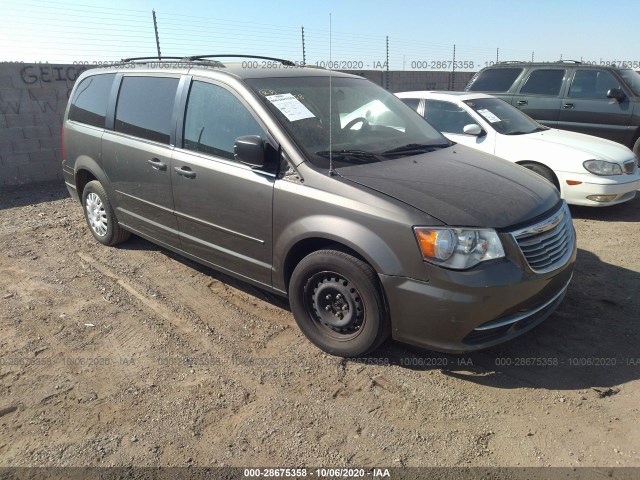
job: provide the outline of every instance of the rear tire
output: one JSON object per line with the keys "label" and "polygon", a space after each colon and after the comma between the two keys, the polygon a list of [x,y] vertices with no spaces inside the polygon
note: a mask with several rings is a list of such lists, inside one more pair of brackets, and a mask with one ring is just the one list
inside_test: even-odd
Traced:
{"label": "rear tire", "polygon": [[102,185],[96,179],[87,183],[82,192],[82,204],[84,213],[89,229],[96,240],[104,245],[111,246],[121,243],[129,239],[131,234],[119,225],[106,193]]}
{"label": "rear tire", "polygon": [[294,270],[289,285],[289,295],[291,308],[295,319],[300,329],[310,341],[327,353],[345,357],[355,357],[367,354],[377,348],[389,337],[390,331],[388,315],[376,273],[368,264],[344,252],[333,250],[320,250],[310,254],[301,261]]}
{"label": "rear tire", "polygon": [[559,192],[560,189],[558,181],[553,171],[547,167],[543,165],[537,163],[529,162],[524,162],[520,164],[520,165],[536,173],[544,178],[552,184]]}

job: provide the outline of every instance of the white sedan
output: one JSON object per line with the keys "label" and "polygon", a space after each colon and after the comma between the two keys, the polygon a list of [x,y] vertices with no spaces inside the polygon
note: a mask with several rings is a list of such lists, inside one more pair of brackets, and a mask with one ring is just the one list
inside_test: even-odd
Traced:
{"label": "white sedan", "polygon": [[558,188],[562,197],[570,204],[592,206],[606,206],[620,203],[633,199],[640,184],[638,161],[631,150],[622,144],[588,135],[545,127],[503,100],[484,94],[461,92],[434,92],[416,91],[395,94],[415,110],[452,141],[507,159],[530,169],[546,178]]}

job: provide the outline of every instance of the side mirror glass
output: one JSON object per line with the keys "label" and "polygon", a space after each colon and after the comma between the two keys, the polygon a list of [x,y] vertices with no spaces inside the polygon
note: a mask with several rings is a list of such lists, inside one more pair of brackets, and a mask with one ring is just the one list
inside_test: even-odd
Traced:
{"label": "side mirror glass", "polygon": [[607,94],[607,98],[611,98],[616,100],[619,103],[623,102],[626,98],[626,96],[622,89],[618,88],[613,88],[608,90]]}
{"label": "side mirror glass", "polygon": [[235,140],[234,147],[234,157],[236,161],[250,166],[254,168],[265,166],[265,148],[264,143],[261,137],[257,135],[249,135],[239,137]]}
{"label": "side mirror glass", "polygon": [[468,124],[463,127],[463,132],[468,135],[477,136],[481,136],[483,132],[482,128],[479,125],[475,124]]}

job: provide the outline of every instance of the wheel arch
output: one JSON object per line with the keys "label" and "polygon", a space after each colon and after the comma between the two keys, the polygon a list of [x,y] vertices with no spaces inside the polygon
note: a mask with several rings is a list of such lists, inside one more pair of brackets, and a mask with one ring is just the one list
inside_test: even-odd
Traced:
{"label": "wheel arch", "polygon": [[554,179],[554,184],[560,193],[562,193],[562,186],[561,186],[557,175],[554,170],[547,165],[539,161],[535,160],[520,160],[515,162],[517,164],[524,167],[527,164],[534,164],[540,166],[544,168],[550,172]]}
{"label": "wheel arch", "polygon": [[[274,287],[283,291],[288,291],[289,282],[293,271],[298,263],[306,256],[315,251],[325,249],[332,249],[339,250],[352,255],[370,265],[376,273],[399,274],[404,271],[400,260],[392,248],[379,236],[362,225],[342,218],[320,216],[313,219],[306,218],[283,230],[284,234],[275,242],[274,252],[286,252],[282,256],[274,258],[274,275],[273,279]],[[308,228],[309,220],[315,223],[318,228],[312,230]],[[349,233],[341,236],[337,235],[337,231]],[[300,230],[301,223],[306,224],[304,230]],[[298,235],[289,233],[299,231]]]}

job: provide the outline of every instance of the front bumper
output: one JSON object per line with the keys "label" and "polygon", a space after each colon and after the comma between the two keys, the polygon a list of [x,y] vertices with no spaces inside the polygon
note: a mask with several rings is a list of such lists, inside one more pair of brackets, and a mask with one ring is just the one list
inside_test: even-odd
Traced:
{"label": "front bumper", "polygon": [[460,353],[484,349],[509,340],[533,328],[549,316],[561,302],[571,279],[576,255],[575,242],[568,262],[556,270],[543,274],[536,274],[507,259],[497,260],[467,271],[453,271],[435,267],[429,268],[429,282],[402,277],[379,275],[388,301],[392,322],[392,336],[396,340],[436,351],[451,353]]}
{"label": "front bumper", "polygon": [[[634,198],[638,189],[640,189],[640,175],[636,174],[630,175],[620,175],[612,177],[600,177],[590,174],[578,174],[567,172],[557,172],[558,179],[561,186],[562,197],[570,204],[584,206],[608,206],[623,203]],[[587,198],[595,195],[615,195],[611,200],[600,202]],[[573,181],[579,181],[583,183],[576,185],[568,185],[566,180]]]}

